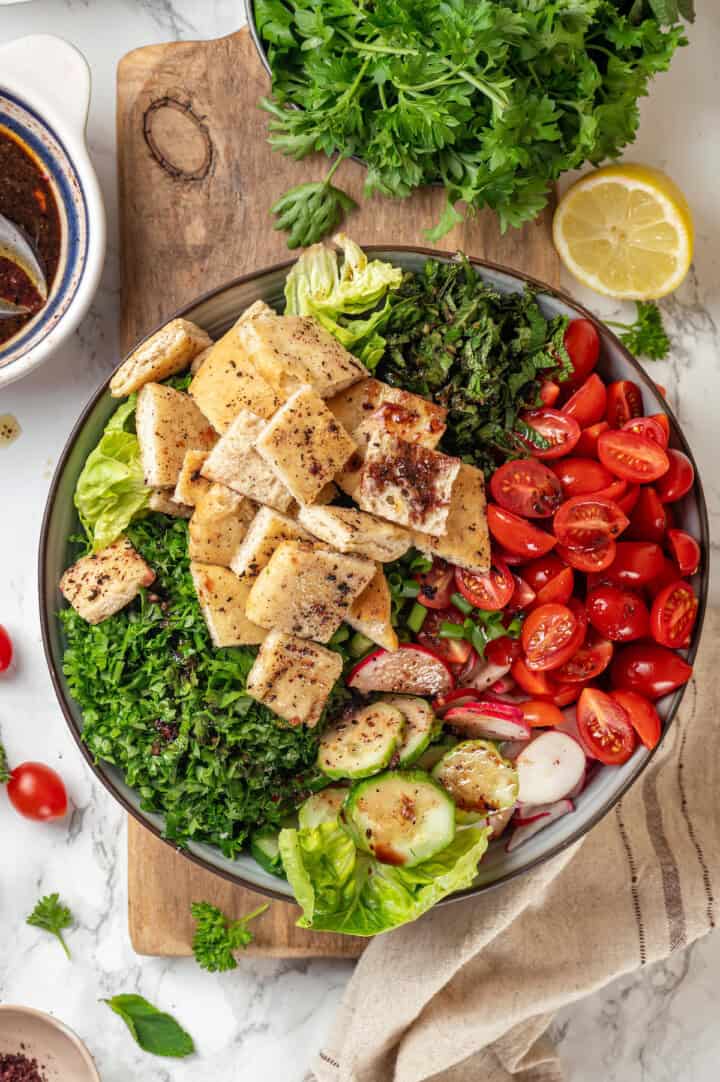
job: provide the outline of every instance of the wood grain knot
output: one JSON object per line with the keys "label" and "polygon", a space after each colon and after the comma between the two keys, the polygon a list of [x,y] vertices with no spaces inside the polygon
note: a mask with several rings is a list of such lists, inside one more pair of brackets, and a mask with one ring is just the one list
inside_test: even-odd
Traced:
{"label": "wood grain knot", "polygon": [[143,113],[143,132],[145,140],[153,156],[162,168],[175,179],[194,181],[201,181],[208,175],[213,161],[213,144],[207,126],[193,110],[189,102],[183,102],[174,97],[166,96],[152,102]]}

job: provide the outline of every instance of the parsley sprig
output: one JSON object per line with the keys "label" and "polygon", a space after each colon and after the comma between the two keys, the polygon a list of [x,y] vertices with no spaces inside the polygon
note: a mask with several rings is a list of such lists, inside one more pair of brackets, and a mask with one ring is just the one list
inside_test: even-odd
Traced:
{"label": "parsley sprig", "polygon": [[40,899],[26,921],[27,924],[41,929],[55,936],[62,946],[68,959],[72,958],[69,949],[62,934],[63,931],[73,926],[73,919],[70,909],[61,902],[58,892],[54,892]]}
{"label": "parsley sprig", "polygon": [[271,213],[276,215],[277,220],[274,228],[288,233],[287,247],[291,249],[312,245],[337,229],[347,214],[358,205],[353,198],[329,182],[343,159],[337,158],[323,181],[303,183],[288,190],[271,208]]}
{"label": "parsley sprig", "polygon": [[670,341],[663,324],[661,311],[655,302],[636,302],[636,319],[632,324],[614,321],[606,321],[608,326],[622,329],[619,338],[631,353],[653,360],[665,359],[670,351]]}
{"label": "parsley sprig", "polygon": [[213,972],[221,972],[234,969],[238,966],[233,952],[247,947],[253,938],[253,934],[248,927],[249,923],[268,909],[268,903],[235,921],[230,921],[218,907],[204,901],[191,904],[191,911],[196,924],[192,947],[194,956],[201,968]]}
{"label": "parsley sprig", "polygon": [[11,774],[8,763],[5,748],[0,740],[0,784],[6,784],[9,782]]}
{"label": "parsley sprig", "polygon": [[[440,4],[419,0],[376,0],[371,4],[348,0],[255,0],[256,23],[267,50],[273,77],[273,99],[263,105],[271,112],[270,143],[276,150],[299,159],[317,150],[329,156],[356,154],[367,163],[366,192],[402,198],[426,183],[441,182],[447,193],[446,209],[431,235],[436,241],[462,217],[454,206],[462,202],[472,211],[488,206],[498,213],[503,230],[534,218],[547,203],[552,186],[562,172],[615,156],[635,137],[639,121],[638,105],[654,75],[668,68],[676,48],[687,43],[680,18],[693,19],[692,0],[519,0],[448,0]],[[296,214],[294,242],[312,222],[316,240],[324,218],[309,206],[312,199],[329,208],[328,223],[341,208],[339,191],[304,191],[289,192],[286,212]]]}

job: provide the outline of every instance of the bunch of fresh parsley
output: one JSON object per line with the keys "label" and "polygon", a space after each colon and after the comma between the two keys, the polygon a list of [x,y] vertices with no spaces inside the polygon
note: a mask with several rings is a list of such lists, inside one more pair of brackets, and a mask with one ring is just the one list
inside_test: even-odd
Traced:
{"label": "bunch of fresh parsley", "polygon": [[[687,42],[679,18],[693,19],[692,0],[445,0],[439,3],[414,0],[255,0],[255,18],[273,74],[273,99],[263,103],[270,113],[270,144],[298,160],[317,150],[329,156],[358,154],[367,165],[366,192],[403,198],[425,183],[442,182],[447,194],[446,211],[429,236],[436,241],[461,218],[454,205],[460,201],[473,211],[486,206],[497,212],[503,230],[534,218],[546,204],[552,184],[565,171],[615,156],[635,137],[639,120],[638,104],[654,74],[667,69],[676,49]],[[293,245],[309,243],[334,227],[344,211],[343,194],[327,180],[295,189],[277,204],[281,227],[291,229]]]}
{"label": "bunch of fresh parsley", "polygon": [[567,318],[545,319],[532,292],[502,294],[482,280],[465,257],[460,256],[454,261],[427,260],[422,274],[408,274],[396,294],[383,332],[387,350],[376,371],[378,378],[428,398],[448,408],[447,428],[440,448],[491,473],[501,460],[528,454],[526,441],[545,446],[541,436],[522,420],[522,411],[540,406],[540,386],[545,379],[564,380],[573,370],[563,341]]}

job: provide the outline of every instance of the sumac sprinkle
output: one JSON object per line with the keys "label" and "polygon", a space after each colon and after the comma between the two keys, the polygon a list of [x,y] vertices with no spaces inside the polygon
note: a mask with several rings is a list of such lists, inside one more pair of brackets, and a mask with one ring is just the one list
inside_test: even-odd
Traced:
{"label": "sumac sprinkle", "polygon": [[30,1059],[21,1052],[14,1054],[0,1054],[0,1082],[47,1082],[46,1077],[41,1071],[36,1059]]}

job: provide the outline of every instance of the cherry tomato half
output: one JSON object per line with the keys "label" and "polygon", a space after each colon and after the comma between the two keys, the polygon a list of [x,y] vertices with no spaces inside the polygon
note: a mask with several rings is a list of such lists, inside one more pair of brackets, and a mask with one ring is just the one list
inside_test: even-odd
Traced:
{"label": "cherry tomato half", "polygon": [[12,642],[8,633],[4,627],[0,624],[0,672],[5,672],[10,666],[13,656],[13,649]]}
{"label": "cherry tomato half", "polygon": [[581,428],[585,428],[589,426],[600,422],[605,417],[607,402],[607,391],[602,379],[594,372],[575,392],[568,400],[562,408],[562,412],[568,416],[574,418]]}
{"label": "cherry tomato half", "polygon": [[517,574],[513,573],[513,578],[515,585],[514,591],[506,607],[506,611],[511,614],[516,613],[528,608],[535,602],[536,598],[535,593],[524,579]]}
{"label": "cherry tomato half", "polygon": [[654,701],[670,693],[686,683],[692,674],[692,667],[675,651],[654,642],[646,641],[627,645],[615,653],[610,672],[613,689],[632,690]]}
{"label": "cherry tomato half", "polygon": [[26,762],[14,768],[7,786],[7,791],[10,801],[17,812],[26,818],[41,821],[53,820],[64,817],[68,808],[68,799],[64,784],[60,776],[51,768],[44,764],[36,762]]}
{"label": "cherry tomato half", "polygon": [[542,405],[548,407],[553,407],[557,401],[560,395],[560,386],[555,381],[546,379],[542,382],[539,393]]}
{"label": "cherry tomato half", "polygon": [[492,503],[487,506],[488,527],[493,537],[508,552],[527,559],[543,555],[554,547],[556,540],[554,536],[542,530],[516,515]]}
{"label": "cherry tomato half", "polygon": [[537,595],[550,581],[563,571],[564,567],[563,561],[552,552],[524,564],[521,569],[523,577]]}
{"label": "cherry tomato half", "polygon": [[585,632],[585,625],[568,606],[550,603],[538,607],[529,613],[523,625],[521,639],[527,667],[532,671],[556,670],[574,655],[582,643]]}
{"label": "cherry tomato half", "polygon": [[653,603],[650,615],[650,628],[654,639],[662,645],[676,649],[687,645],[697,617],[699,602],[691,586],[683,580],[678,580],[668,585],[658,594]]}
{"label": "cherry tomato half", "polygon": [[539,459],[554,459],[570,453],[580,438],[580,427],[574,419],[554,409],[546,408],[523,413],[522,418],[526,424],[537,432],[551,445],[544,449],[539,448],[527,443],[530,454]]}
{"label": "cherry tomato half", "polygon": [[631,381],[621,380],[610,384],[607,388],[607,404],[606,419],[611,429],[621,429],[626,422],[643,414],[642,396],[639,387]]}
{"label": "cherry tomato half", "polygon": [[565,683],[586,682],[597,677],[607,668],[611,661],[613,653],[613,646],[611,642],[604,638],[595,631],[591,630],[582,646],[570,659],[557,669],[553,671],[553,679]]}
{"label": "cherry tomato half", "polygon": [[493,473],[490,483],[491,492],[496,503],[506,510],[525,517],[540,518],[552,516],[562,502],[563,495],[560,481],[554,472],[535,458],[507,461]]}
{"label": "cherry tomato half", "polygon": [[674,562],[663,555],[662,563],[657,574],[652,577],[649,581],[643,583],[643,588],[648,597],[651,601],[667,586],[678,579],[678,570]]}
{"label": "cherry tomato half", "polygon": [[655,490],[652,486],[642,486],[639,491],[638,499],[630,517],[630,524],[624,535],[628,540],[641,540],[661,543],[665,535],[667,520],[665,506],[660,501]]}
{"label": "cherry tomato half", "polygon": [[631,541],[617,543],[616,558],[603,574],[607,580],[616,584],[633,588],[649,583],[662,572],[665,558],[659,545],[651,542]]}
{"label": "cherry tomato half", "polygon": [[585,379],[595,367],[599,358],[600,346],[599,334],[592,322],[585,319],[577,319],[570,322],[564,334],[564,344],[573,366],[573,373],[570,380],[578,383]]}
{"label": "cherry tomato half", "polygon": [[626,710],[606,693],[594,688],[585,688],[580,695],[576,710],[577,723],[581,739],[592,756],[607,765],[618,765],[627,761],[632,754],[636,745],[635,733]]}
{"label": "cherry tomato half", "polygon": [[611,697],[623,707],[627,713],[631,724],[635,730],[642,743],[649,749],[653,749],[659,741],[661,733],[661,723],[657,710],[649,700],[635,692],[626,690],[616,690],[611,693]]}
{"label": "cherry tomato half", "polygon": [[496,611],[504,608],[512,597],[516,586],[514,577],[503,560],[493,554],[491,570],[483,574],[476,574],[461,568],[455,568],[455,584],[462,596],[474,606],[483,610]]}
{"label": "cherry tomato half", "polygon": [[669,434],[669,425],[666,429],[655,417],[638,417],[627,421],[624,425],[622,431],[628,431],[645,437],[659,444],[662,448],[666,448],[668,444]]}
{"label": "cherry tomato half", "polygon": [[446,638],[440,635],[441,624],[445,622],[457,624],[462,624],[464,620],[463,614],[453,607],[442,610],[438,609],[428,612],[417,638],[418,642],[450,665],[458,666],[464,664],[468,659],[472,650],[471,644],[463,639]]}
{"label": "cherry tomato half", "polygon": [[649,631],[649,613],[644,601],[635,593],[617,586],[608,584],[597,586],[589,592],[586,598],[586,609],[590,623],[599,633],[612,642],[626,642],[645,637]]}
{"label": "cherry tomato half", "polygon": [[649,419],[655,421],[663,430],[665,437],[663,446],[667,447],[668,445],[670,433],[670,424],[668,415],[664,413],[652,415],[651,414]]}
{"label": "cherry tomato half", "polygon": [[600,461],[612,474],[626,481],[638,483],[648,483],[658,480],[668,471],[669,465],[668,455],[658,443],[644,436],[625,430],[620,431],[610,430],[599,436],[597,448]]}
{"label": "cherry tomato half", "polygon": [[612,539],[608,539],[593,549],[570,549],[560,545],[556,546],[557,553],[570,567],[588,574],[601,572],[607,568],[614,562],[616,554],[616,542]]}
{"label": "cherry tomato half", "polygon": [[690,461],[685,454],[670,447],[666,453],[669,459],[669,467],[656,486],[658,495],[662,503],[671,503],[682,498],[692,488],[694,481],[694,469]]}
{"label": "cherry tomato half", "polygon": [[580,456],[597,457],[597,442],[600,435],[609,429],[608,421],[602,421],[585,428],[582,432],[575,449],[576,453]]}
{"label": "cherry tomato half", "polygon": [[522,712],[525,722],[532,728],[548,728],[563,724],[565,719],[559,708],[552,703],[537,699],[532,699],[518,704]]}
{"label": "cherry tomato half", "polygon": [[450,603],[451,595],[454,589],[454,567],[440,558],[434,558],[432,567],[428,572],[416,575],[415,580],[419,583],[421,588],[417,599],[419,603],[430,609],[445,609]]}
{"label": "cherry tomato half", "polygon": [[516,659],[520,657],[521,653],[521,645],[519,639],[513,639],[508,636],[501,636],[488,642],[485,648],[484,655],[486,660],[493,665],[500,667],[510,667]]}
{"label": "cherry tomato half", "polygon": [[608,487],[613,481],[613,475],[594,458],[568,456],[552,466],[554,473],[559,480],[565,498],[594,493]]}
{"label": "cherry tomato half", "polygon": [[560,544],[567,548],[586,549],[597,547],[621,534],[628,524],[628,520],[614,501],[592,494],[572,498],[566,501],[554,515],[553,530]]}
{"label": "cherry tomato half", "polygon": [[519,657],[512,663],[510,674],[522,690],[531,696],[552,699],[554,692],[554,687],[550,681],[546,672],[537,670],[531,670],[523,657]]}
{"label": "cherry tomato half", "polygon": [[669,547],[681,575],[693,575],[699,568],[701,557],[701,550],[698,541],[688,533],[679,529],[668,529],[667,536]]}
{"label": "cherry tomato half", "polygon": [[627,517],[632,513],[639,497],[640,489],[640,485],[634,484],[626,487],[626,491],[615,498],[615,501]]}

